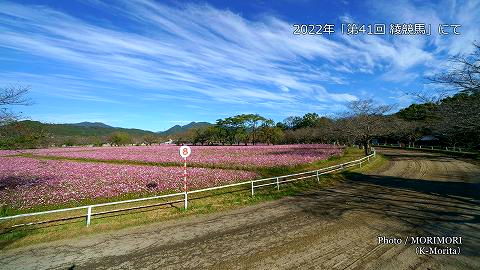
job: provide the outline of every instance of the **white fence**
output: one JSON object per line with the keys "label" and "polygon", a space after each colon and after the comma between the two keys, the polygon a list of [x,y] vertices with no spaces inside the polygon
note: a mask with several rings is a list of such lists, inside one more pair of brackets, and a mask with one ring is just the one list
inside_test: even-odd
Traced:
{"label": "white fence", "polygon": [[[184,201],[184,207],[186,210],[188,203],[188,195],[191,194],[210,191],[232,187],[246,185],[244,186],[250,185],[251,191],[251,195],[254,196],[255,188],[258,188],[268,186],[276,186],[278,191],[280,188],[280,184],[311,178],[316,178],[318,182],[320,180],[319,176],[330,173],[343,170],[357,165],[361,167],[363,163],[368,162],[377,155],[373,148],[373,153],[360,159],[320,169],[311,171],[287,175],[262,179],[252,180],[243,182],[208,188],[178,193],[156,196],[137,199],[126,200],[106,203],[68,208],[39,212],[15,215],[13,216],[0,217],[0,220],[8,220],[26,217],[42,215],[86,209],[87,210],[86,219],[86,226],[90,225],[93,213],[93,209],[99,207],[130,203],[151,200],[175,197],[183,197],[183,199],[168,203],[180,202]],[[13,227],[37,224],[39,222],[31,222],[33,223],[18,224]],[[108,212],[109,211],[100,213],[102,214],[130,209],[121,209]],[[141,206],[145,208],[149,206]]]}
{"label": "white fence", "polygon": [[423,146],[421,145],[413,147],[411,146],[403,146],[399,144],[388,144],[384,143],[386,144],[374,144],[374,146],[382,147],[383,146],[387,147],[402,148],[418,150],[432,150],[445,151],[462,153],[469,154],[474,154],[475,152],[474,150],[466,148],[451,146],[450,147],[444,146],[446,147],[438,146]]}

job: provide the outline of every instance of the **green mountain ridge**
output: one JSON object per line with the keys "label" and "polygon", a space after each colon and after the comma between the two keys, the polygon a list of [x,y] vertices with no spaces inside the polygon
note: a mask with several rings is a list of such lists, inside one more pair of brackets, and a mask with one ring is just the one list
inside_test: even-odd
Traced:
{"label": "green mountain ridge", "polygon": [[155,134],[155,132],[138,129],[132,129],[113,127],[107,125],[102,123],[93,123],[87,122],[68,124],[56,124],[44,123],[37,121],[28,120],[24,120],[17,123],[29,127],[39,129],[44,129],[48,133],[54,136],[105,136],[109,135],[114,132],[123,132],[127,133],[131,135],[148,135]]}
{"label": "green mountain ridge", "polygon": [[99,122],[83,122],[79,123],[67,124],[68,125],[78,126],[89,127],[95,127],[112,128],[116,128],[111,126],[110,126],[106,124]]}
{"label": "green mountain ridge", "polygon": [[192,128],[202,127],[211,125],[210,123],[204,122],[192,122],[184,126],[176,125],[162,132],[155,132],[141,129],[129,128],[113,127],[100,122],[91,122],[71,123],[59,124],[43,123],[38,121],[26,120],[17,122],[27,127],[39,129],[42,128],[48,133],[54,136],[107,136],[114,132],[124,132],[134,136],[157,135],[164,136],[169,135],[173,135],[184,132]]}
{"label": "green mountain ridge", "polygon": [[188,124],[183,126],[179,125],[176,125],[162,132],[158,132],[157,134],[162,135],[172,135],[185,132],[193,128],[198,128],[210,126],[213,124],[206,122],[192,122]]}

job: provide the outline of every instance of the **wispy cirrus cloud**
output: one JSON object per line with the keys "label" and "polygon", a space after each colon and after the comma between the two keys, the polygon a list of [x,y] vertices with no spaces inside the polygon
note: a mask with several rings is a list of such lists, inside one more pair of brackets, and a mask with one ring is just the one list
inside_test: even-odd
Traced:
{"label": "wispy cirrus cloud", "polygon": [[65,123],[78,123],[86,121],[93,122],[99,122],[106,123],[110,125],[117,125],[120,123],[119,119],[115,119],[108,114],[96,113],[71,113],[67,114],[49,113],[42,113],[38,114],[32,115],[35,120],[39,120],[43,122],[50,123],[60,124]]}
{"label": "wispy cirrus cloud", "polygon": [[[17,73],[4,69],[2,73],[10,80],[20,79],[36,84],[48,94],[79,100],[116,103],[122,101],[122,95],[129,95],[130,100],[179,100],[195,103],[211,102],[253,105],[268,108],[282,107],[292,111],[301,103],[306,108],[330,110],[357,98],[355,92],[341,91],[342,87],[350,83],[352,74],[377,74],[386,81],[414,79],[412,68],[437,62],[440,54],[459,52],[479,30],[469,27],[462,39],[424,39],[405,37],[392,38],[373,36],[293,36],[290,22],[271,16],[264,16],[256,20],[249,20],[229,10],[221,10],[205,4],[168,5],[148,0],[119,1],[116,6],[110,6],[106,1],[87,1],[92,9],[113,12],[117,19],[90,20],[45,6],[20,5],[8,1],[0,3],[0,47],[52,61],[61,66],[61,72],[31,75]],[[475,16],[459,16],[464,9],[479,10],[478,3],[469,0],[461,5],[447,1],[457,12],[450,14],[432,5],[415,6],[409,1],[397,1],[394,10],[380,3],[369,3],[378,13],[403,23],[423,18],[432,23],[442,22],[447,18],[457,19],[469,25],[478,20]],[[347,14],[342,20],[351,20]],[[135,89],[127,92],[121,89]]]}
{"label": "wispy cirrus cloud", "polygon": [[94,81],[90,78],[83,78],[70,75],[60,74],[51,74],[45,75],[20,72],[0,72],[0,75],[2,79],[2,83],[7,85],[24,84],[30,87],[32,92],[69,99],[83,101],[89,101],[119,104],[123,104],[122,97],[132,96],[126,93],[120,93],[112,86],[110,86]]}
{"label": "wispy cirrus cloud", "polygon": [[[247,103],[261,100],[281,103],[298,102],[302,97],[310,95],[323,83],[340,83],[345,82],[341,75],[305,62],[319,60],[330,62],[349,61],[345,53],[352,49],[322,37],[315,38],[292,36],[290,24],[272,17],[255,22],[247,20],[229,11],[218,10],[210,6],[187,5],[183,8],[167,6],[150,1],[125,1],[117,9],[119,15],[139,29],[136,33],[125,31],[118,27],[108,27],[93,24],[43,6],[25,6],[6,2],[1,4],[0,19],[0,46],[26,53],[74,64],[84,72],[102,75],[99,81],[119,83],[140,88],[153,89],[163,93],[188,92],[222,102],[236,102]],[[340,102],[355,98],[350,94],[344,94],[346,100],[335,99]],[[293,91],[288,93],[284,89]]]}

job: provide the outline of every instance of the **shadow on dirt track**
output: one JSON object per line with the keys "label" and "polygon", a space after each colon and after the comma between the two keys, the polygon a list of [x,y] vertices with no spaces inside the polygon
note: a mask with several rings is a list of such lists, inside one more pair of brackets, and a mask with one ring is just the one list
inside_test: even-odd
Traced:
{"label": "shadow on dirt track", "polygon": [[417,235],[448,236],[462,236],[467,242],[462,251],[465,256],[478,256],[480,248],[480,235],[478,228],[480,221],[480,183],[451,182],[422,180],[383,176],[373,176],[354,173],[347,173],[347,179],[337,187],[318,190],[313,193],[301,194],[294,196],[295,205],[300,208],[306,213],[322,219],[329,218],[333,220],[338,219],[345,213],[354,211],[372,213],[388,218],[397,220],[407,225]]}

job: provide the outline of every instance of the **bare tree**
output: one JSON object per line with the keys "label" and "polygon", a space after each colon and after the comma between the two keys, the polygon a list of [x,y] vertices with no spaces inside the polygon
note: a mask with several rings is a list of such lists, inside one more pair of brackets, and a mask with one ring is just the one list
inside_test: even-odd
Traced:
{"label": "bare tree", "polygon": [[155,143],[158,143],[159,141],[159,137],[151,134],[147,135],[142,138],[142,142],[146,144],[147,145],[151,145]]}
{"label": "bare tree", "polygon": [[30,91],[30,87],[15,85],[11,86],[0,88],[0,125],[3,125],[9,123],[18,119],[19,114],[12,111],[10,107],[12,106],[25,105],[29,105],[31,104],[30,100],[26,96],[29,91]]}
{"label": "bare tree", "polygon": [[480,140],[480,112],[480,44],[474,42],[475,50],[471,55],[459,55],[454,57],[450,60],[452,67],[449,71],[437,74],[428,78],[432,83],[442,85],[451,90],[456,91],[455,95],[441,99],[436,103],[437,107],[436,112],[437,117],[432,125],[435,131],[452,143],[455,144],[460,141],[469,141],[473,146],[478,147]]}
{"label": "bare tree", "polygon": [[428,78],[432,83],[444,85],[460,92],[469,94],[478,93],[480,90],[480,44],[473,43],[476,50],[471,54],[466,56],[462,55],[458,55],[450,59],[453,68],[445,73],[440,73],[435,75]]}
{"label": "bare tree", "polygon": [[370,145],[371,141],[374,137],[381,136],[388,133],[389,129],[389,124],[383,115],[392,109],[393,105],[378,105],[371,99],[367,99],[365,100],[359,100],[351,102],[348,106],[350,110],[344,119],[345,131],[351,133],[363,146],[366,155],[370,154]]}
{"label": "bare tree", "polygon": [[44,147],[48,146],[50,139],[48,133],[42,124],[31,122],[27,123],[17,122],[20,117],[20,113],[11,110],[13,106],[30,105],[31,102],[27,95],[30,90],[28,86],[13,85],[6,87],[0,88],[0,148],[17,149]]}

